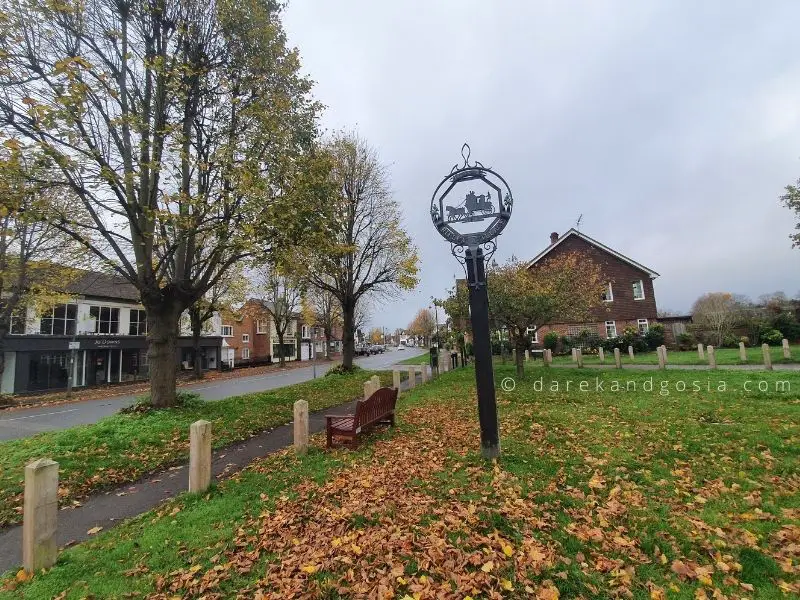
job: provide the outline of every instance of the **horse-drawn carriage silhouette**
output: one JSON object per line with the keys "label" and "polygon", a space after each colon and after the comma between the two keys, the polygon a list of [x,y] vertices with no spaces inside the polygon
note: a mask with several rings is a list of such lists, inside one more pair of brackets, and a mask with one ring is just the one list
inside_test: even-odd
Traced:
{"label": "horse-drawn carriage silhouette", "polygon": [[466,196],[464,202],[457,207],[449,206],[446,207],[448,221],[460,221],[470,219],[479,220],[493,211],[493,205],[491,201],[491,191],[486,194],[476,195],[474,191],[470,191]]}

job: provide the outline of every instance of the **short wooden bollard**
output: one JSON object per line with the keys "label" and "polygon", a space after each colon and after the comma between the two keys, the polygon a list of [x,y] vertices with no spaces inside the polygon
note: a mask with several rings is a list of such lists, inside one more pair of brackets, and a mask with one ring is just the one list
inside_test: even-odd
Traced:
{"label": "short wooden bollard", "polygon": [[658,364],[658,368],[662,370],[665,369],[664,349],[661,345],[657,349]]}
{"label": "short wooden bollard", "polygon": [[413,389],[416,384],[416,366],[408,366],[408,383],[409,389]]}
{"label": "short wooden bollard", "polygon": [[366,400],[371,397],[374,392],[374,386],[371,379],[366,381],[363,385],[363,399]]}
{"label": "short wooden bollard", "polygon": [[299,400],[294,403],[294,421],[293,425],[294,433],[294,449],[297,454],[304,454],[308,451],[309,437],[309,411],[308,402],[304,400]]}
{"label": "short wooden bollard", "polygon": [[709,345],[707,348],[707,351],[709,367],[712,370],[717,368],[717,364],[716,359],[715,350],[713,346]]}
{"label": "short wooden bollard", "polygon": [[788,339],[784,338],[783,340],[782,338],[783,358],[786,359],[790,359],[791,355],[789,343]]}
{"label": "short wooden bollard", "polygon": [[598,348],[598,353],[599,361],[601,365],[604,364],[605,357],[604,356],[604,349],[601,347]]}
{"label": "short wooden bollard", "polygon": [[633,361],[635,357],[634,354],[634,350],[632,345],[629,345],[628,348],[628,353],[631,360]]}
{"label": "short wooden bollard", "polygon": [[529,350],[525,350],[524,360],[527,362],[530,360],[530,354]]}
{"label": "short wooden bollard", "polygon": [[740,361],[743,362],[747,362],[747,355],[746,348],[744,342],[739,341],[739,353]]}
{"label": "short wooden bollard", "polygon": [[427,365],[422,365],[421,368],[421,379],[422,383],[427,383],[427,382],[429,378]]}
{"label": "short wooden bollard", "polygon": [[205,420],[200,420],[190,424],[190,451],[189,474],[189,492],[203,492],[209,487],[211,480],[211,423]]}
{"label": "short wooden bollard", "polygon": [[401,384],[401,375],[400,370],[394,368],[393,373],[393,387],[398,390],[398,396]]}
{"label": "short wooden bollard", "polygon": [[620,350],[619,348],[615,347],[614,350],[614,355],[615,365],[617,369],[621,369],[622,367],[621,355]]}
{"label": "short wooden bollard", "polygon": [[552,353],[550,349],[545,349],[543,352],[543,361],[545,365],[546,366],[550,366],[552,363]]}
{"label": "short wooden bollard", "polygon": [[572,348],[571,352],[572,356],[572,360],[573,362],[577,362],[577,353],[578,349],[576,348]]}
{"label": "short wooden bollard", "polygon": [[583,366],[583,362],[582,351],[579,347],[576,352],[577,366],[580,368],[584,367]]}
{"label": "short wooden bollard", "polygon": [[664,359],[665,364],[668,364],[668,356],[667,347],[664,345],[662,345],[662,351]]}
{"label": "short wooden bollard", "polygon": [[373,392],[376,391],[381,388],[381,384],[380,377],[376,375],[372,375],[371,379],[373,386]]}
{"label": "short wooden bollard", "polygon": [[23,569],[29,573],[50,567],[56,562],[57,554],[56,534],[58,514],[58,463],[49,459],[43,458],[30,463],[25,468],[25,476],[23,524]]}
{"label": "short wooden bollard", "polygon": [[698,343],[697,346],[698,358],[701,360],[705,360],[704,347],[702,343]]}
{"label": "short wooden bollard", "polygon": [[769,370],[773,370],[771,356],[771,351],[769,345],[766,343],[762,344],[762,349],[763,361],[765,369]]}

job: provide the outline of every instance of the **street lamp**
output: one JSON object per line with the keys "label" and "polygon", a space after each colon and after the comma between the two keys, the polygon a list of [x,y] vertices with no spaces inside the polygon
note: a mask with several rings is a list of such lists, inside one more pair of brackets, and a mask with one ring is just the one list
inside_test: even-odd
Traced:
{"label": "street lamp", "polygon": [[[470,147],[464,143],[462,150],[463,166],[456,164],[437,186],[431,200],[430,213],[435,228],[451,245],[451,252],[465,267],[469,292],[470,315],[472,327],[482,455],[488,459],[497,458],[500,453],[499,431],[492,362],[485,263],[496,250],[496,239],[510,220],[513,204],[510,188],[502,176],[478,162],[470,163]],[[446,199],[451,200],[454,205],[445,204]]]}

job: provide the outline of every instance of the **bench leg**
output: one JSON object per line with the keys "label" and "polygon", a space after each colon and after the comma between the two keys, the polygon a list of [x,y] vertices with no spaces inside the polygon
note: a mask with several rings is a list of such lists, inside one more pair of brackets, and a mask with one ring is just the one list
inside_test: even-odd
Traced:
{"label": "bench leg", "polygon": [[326,428],[327,441],[326,448],[330,449],[332,446],[332,432],[330,428]]}
{"label": "bench leg", "polygon": [[393,427],[395,426],[395,415],[393,412],[390,416],[390,426]]}

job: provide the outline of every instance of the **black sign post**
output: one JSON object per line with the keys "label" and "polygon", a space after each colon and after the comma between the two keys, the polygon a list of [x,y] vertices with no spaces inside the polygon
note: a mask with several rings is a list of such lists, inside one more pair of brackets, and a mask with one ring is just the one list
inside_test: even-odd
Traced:
{"label": "black sign post", "polygon": [[[481,436],[481,450],[484,458],[491,459],[499,457],[500,451],[499,431],[492,361],[485,262],[496,249],[495,238],[502,232],[511,216],[513,201],[509,186],[500,175],[478,162],[470,163],[470,147],[465,143],[462,148],[463,166],[455,165],[435,190],[431,202],[431,217],[438,232],[450,242],[453,255],[464,264],[469,290],[469,296]],[[453,204],[444,203],[447,197],[453,198]]]}

